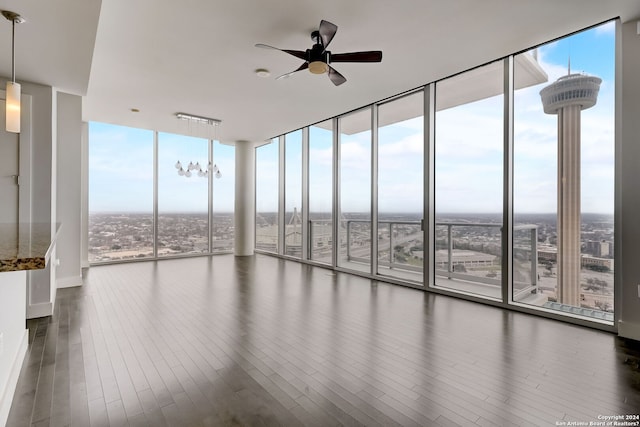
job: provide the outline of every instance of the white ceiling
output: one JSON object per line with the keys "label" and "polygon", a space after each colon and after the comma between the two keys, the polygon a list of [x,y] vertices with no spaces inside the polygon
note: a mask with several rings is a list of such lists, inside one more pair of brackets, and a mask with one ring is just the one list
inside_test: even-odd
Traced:
{"label": "white ceiling", "polygon": [[[16,76],[18,81],[26,81],[56,87],[73,94],[84,94],[87,89],[100,9],[100,0],[23,0],[19,1],[0,0],[0,9],[13,11],[25,18],[26,22],[16,25],[15,35]],[[11,22],[0,16],[0,75],[11,78]]]}
{"label": "white ceiling", "polygon": [[[185,112],[223,120],[217,135],[222,141],[262,140],[339,114],[620,15],[623,22],[640,18],[640,0],[401,0],[270,0],[185,0],[177,3],[164,0],[24,0],[20,2],[0,0],[0,6],[21,13],[28,21],[16,28],[17,79],[47,84],[69,93],[84,95],[83,119],[181,133],[186,131],[184,122],[176,119],[175,112]],[[309,35],[323,18],[336,24],[339,29],[329,49],[334,53],[364,50],[383,50],[383,62],[378,64],[334,64],[349,81],[336,88],[326,76],[319,76],[303,71],[287,79],[275,80],[276,76],[296,69],[302,61],[279,51],[254,48],[255,42],[302,51],[312,46]],[[0,73],[10,76],[10,22],[5,22],[6,43],[0,44]],[[273,74],[268,78],[258,78],[253,70],[266,67]]]}

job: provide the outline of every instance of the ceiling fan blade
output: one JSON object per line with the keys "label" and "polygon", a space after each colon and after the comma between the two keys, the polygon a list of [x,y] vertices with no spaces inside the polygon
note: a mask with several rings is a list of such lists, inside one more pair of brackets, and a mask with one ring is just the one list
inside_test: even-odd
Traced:
{"label": "ceiling fan blade", "polygon": [[334,85],[338,86],[346,82],[346,78],[340,73],[336,70],[333,67],[329,66],[328,75]]}
{"label": "ceiling fan blade", "polygon": [[301,71],[307,69],[308,69],[308,64],[309,63],[305,62],[299,68],[295,70],[277,77],[276,80],[280,80],[281,79],[286,78],[299,71]]}
{"label": "ceiling fan blade", "polygon": [[329,21],[321,20],[319,28],[319,33],[321,37],[324,49],[326,49],[332,40],[335,35],[337,31],[337,26]]}
{"label": "ceiling fan blade", "polygon": [[361,52],[356,52],[335,54],[331,54],[330,59],[331,62],[381,62],[382,58],[382,51],[363,51]]}
{"label": "ceiling fan blade", "polygon": [[287,53],[296,57],[303,60],[306,60],[306,52],[295,50],[282,49],[268,45],[259,43],[254,45],[256,46],[255,47],[267,49],[272,49],[281,51]]}

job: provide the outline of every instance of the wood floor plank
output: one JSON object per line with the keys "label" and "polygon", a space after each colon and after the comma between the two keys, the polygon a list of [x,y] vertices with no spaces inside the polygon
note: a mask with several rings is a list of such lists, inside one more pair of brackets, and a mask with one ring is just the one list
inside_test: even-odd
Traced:
{"label": "wood floor plank", "polygon": [[[464,389],[452,387],[446,383],[439,382],[436,378],[432,382],[423,384],[414,388],[419,394],[427,398],[431,396],[436,395],[441,397],[470,410],[481,418],[492,423],[497,426],[508,426],[519,425],[524,421],[509,412],[509,411],[497,406],[488,404],[484,398],[480,398],[468,393]],[[475,420],[477,424],[479,419]]]}
{"label": "wood floor plank", "polygon": [[298,393],[294,393],[295,397],[293,397],[282,389],[283,385],[279,385],[275,382],[274,382],[272,377],[266,377],[263,373],[256,369],[252,369],[247,372],[251,377],[254,380],[275,399],[288,410],[290,410],[298,405],[295,399],[302,395]]}
{"label": "wood floor plank", "polygon": [[640,406],[640,345],[602,332],[383,283],[281,259],[260,255],[253,257],[218,256],[95,266],[85,272],[83,287],[58,290],[55,312],[51,317],[29,321],[29,346],[7,425],[138,426],[520,426],[554,425],[556,421],[597,421],[597,415],[635,413]]}
{"label": "wood floor plank", "polygon": [[106,408],[109,421],[109,425],[115,427],[121,426],[125,426],[128,424],[126,411],[122,401],[118,400],[106,403]]}
{"label": "wood floor plank", "polygon": [[38,384],[36,391],[33,412],[31,416],[31,422],[33,423],[50,418],[52,406],[53,392],[55,374],[56,352],[57,347],[58,327],[57,322],[53,322],[49,326],[46,338],[44,350],[39,373]]}
{"label": "wood floor plank", "polygon": [[70,361],[71,353],[69,345],[69,307],[67,301],[63,300],[59,305],[58,328],[58,333],[56,351],[56,358],[54,372],[53,392],[51,404],[51,410],[49,414],[50,424],[54,426],[63,426],[70,425],[71,421],[71,388]]}
{"label": "wood floor plank", "polygon": [[145,412],[144,415],[150,427],[164,427],[168,425],[160,407],[149,412]]}
{"label": "wood floor plank", "polygon": [[154,393],[151,388],[137,392],[140,403],[144,413],[149,413],[160,408],[160,406],[156,398]]}
{"label": "wood floor plank", "polygon": [[372,394],[368,393],[368,390],[362,390],[357,393],[359,398],[366,402],[377,410],[384,414],[387,419],[392,420],[400,425],[405,427],[412,426],[418,427],[422,426],[403,413],[391,407],[379,399],[380,396],[375,396]]}
{"label": "wood floor plank", "polygon": [[107,426],[109,425],[109,422],[106,404],[103,398],[102,397],[95,399],[88,402],[90,425],[98,427]]}
{"label": "wood floor plank", "polygon": [[31,319],[26,322],[29,328],[29,348],[21,370],[19,381],[16,387],[14,402],[11,409],[8,422],[12,423],[15,426],[29,426],[31,422],[43,355],[49,322],[49,318]]}

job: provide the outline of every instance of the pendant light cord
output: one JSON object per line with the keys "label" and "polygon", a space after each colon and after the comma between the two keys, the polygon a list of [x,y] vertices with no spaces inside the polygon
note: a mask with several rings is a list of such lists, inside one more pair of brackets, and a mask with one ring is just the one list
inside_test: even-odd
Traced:
{"label": "pendant light cord", "polygon": [[14,18],[12,21],[12,82],[15,83],[15,26],[16,22]]}

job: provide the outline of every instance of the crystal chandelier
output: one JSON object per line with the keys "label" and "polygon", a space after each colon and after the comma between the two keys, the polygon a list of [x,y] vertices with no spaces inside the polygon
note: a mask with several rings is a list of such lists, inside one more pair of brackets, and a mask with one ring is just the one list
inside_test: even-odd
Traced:
{"label": "crystal chandelier", "polygon": [[[185,120],[189,125],[189,133],[191,134],[196,130],[191,126],[202,127],[210,132],[213,131],[213,135],[209,134],[207,139],[216,140],[215,132],[216,128],[221,124],[221,120],[187,113],[180,112],[175,115],[180,120]],[[184,176],[190,178],[194,173],[199,177],[207,178],[211,172],[218,179],[222,177],[222,175],[217,165],[209,161],[207,166],[204,170],[199,162],[195,162],[190,161],[187,167],[183,168],[182,163],[178,160],[175,165],[175,167],[179,176]]]}

